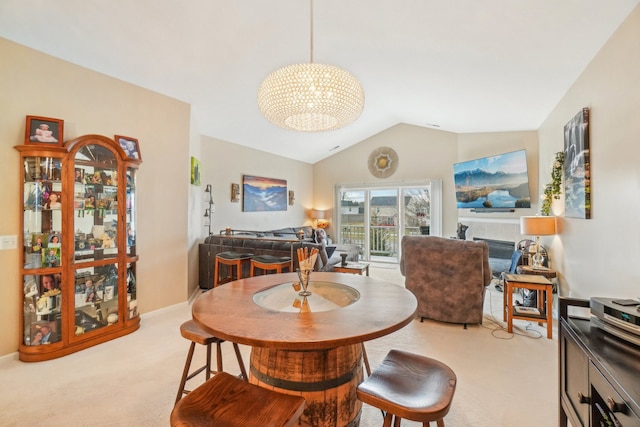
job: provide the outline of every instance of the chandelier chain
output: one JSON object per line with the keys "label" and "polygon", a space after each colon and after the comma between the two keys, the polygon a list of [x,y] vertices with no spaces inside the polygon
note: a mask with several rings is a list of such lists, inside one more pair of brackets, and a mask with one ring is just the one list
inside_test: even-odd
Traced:
{"label": "chandelier chain", "polygon": [[364,93],[358,80],[347,71],[332,65],[314,63],[314,2],[310,0],[310,62],[282,67],[268,75],[259,87],[257,97],[259,110],[267,120],[282,128],[305,132],[319,132],[337,129],[346,126],[356,120],[361,114],[364,104]]}
{"label": "chandelier chain", "polygon": [[314,9],[313,4],[313,0],[310,0],[310,63],[314,63],[313,53],[314,55],[314,20],[313,11]]}

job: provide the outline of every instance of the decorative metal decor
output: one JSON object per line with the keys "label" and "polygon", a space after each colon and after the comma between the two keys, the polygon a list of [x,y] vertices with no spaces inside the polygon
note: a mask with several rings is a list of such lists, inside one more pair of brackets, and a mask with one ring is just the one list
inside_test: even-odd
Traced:
{"label": "decorative metal decor", "polygon": [[376,177],[381,178],[386,178],[392,175],[397,170],[398,164],[398,155],[394,150],[388,147],[379,147],[370,154],[368,161],[368,167],[371,174]]}

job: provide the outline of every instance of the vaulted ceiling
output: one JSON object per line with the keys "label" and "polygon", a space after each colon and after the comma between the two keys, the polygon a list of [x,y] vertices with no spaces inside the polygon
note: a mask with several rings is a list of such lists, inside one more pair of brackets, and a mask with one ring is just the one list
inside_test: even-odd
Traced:
{"label": "vaulted ceiling", "polygon": [[319,133],[301,133],[281,129],[267,122],[259,112],[255,97],[261,81],[272,71],[286,65],[309,61],[310,49],[309,0],[1,0],[0,5],[0,36],[62,59],[172,97],[191,104],[201,134],[303,161],[314,163],[401,122],[459,133],[525,130],[536,130],[579,75],[640,0],[314,0],[314,60],[347,69],[360,80],[365,92],[365,109],[357,121],[341,130]]}

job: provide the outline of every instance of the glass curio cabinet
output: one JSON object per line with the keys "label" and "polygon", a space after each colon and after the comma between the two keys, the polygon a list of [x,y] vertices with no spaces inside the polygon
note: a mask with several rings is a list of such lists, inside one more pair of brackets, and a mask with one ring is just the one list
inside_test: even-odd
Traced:
{"label": "glass curio cabinet", "polygon": [[21,284],[23,288],[20,357],[24,361],[42,361],[66,355],[132,332],[138,328],[140,320],[137,306],[136,269],[138,258],[136,251],[136,174],[141,161],[137,158],[130,158],[120,145],[112,139],[98,135],[86,135],[56,146],[33,144],[17,146],[22,166],[23,218]]}

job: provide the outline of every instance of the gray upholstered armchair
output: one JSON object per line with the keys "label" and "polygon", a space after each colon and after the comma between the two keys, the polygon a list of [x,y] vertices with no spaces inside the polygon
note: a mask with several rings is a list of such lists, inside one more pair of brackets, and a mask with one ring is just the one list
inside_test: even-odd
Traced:
{"label": "gray upholstered armchair", "polygon": [[490,283],[492,278],[488,254],[488,244],[483,241],[470,241],[450,239],[432,236],[404,236],[402,240],[402,256],[400,264],[401,273],[405,276],[405,287],[414,293],[418,301],[418,317],[453,323],[463,323],[466,328],[467,323],[482,324],[485,289]]}

